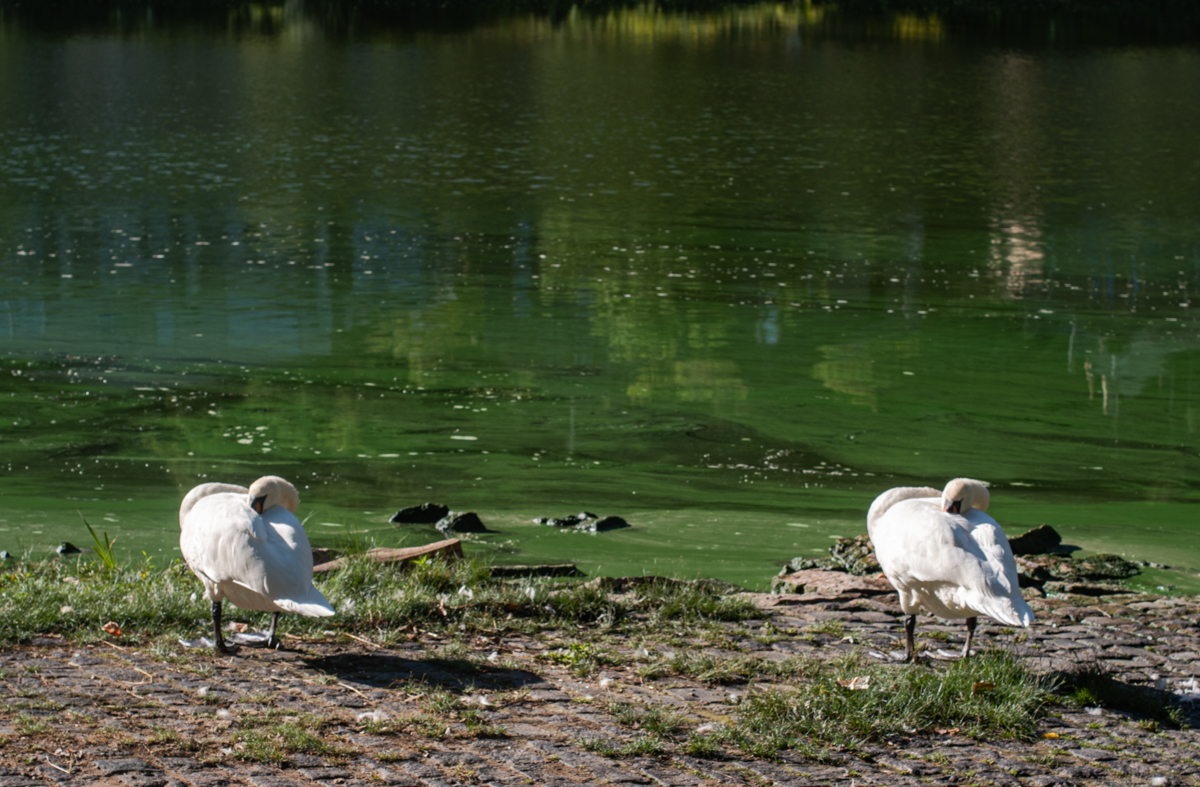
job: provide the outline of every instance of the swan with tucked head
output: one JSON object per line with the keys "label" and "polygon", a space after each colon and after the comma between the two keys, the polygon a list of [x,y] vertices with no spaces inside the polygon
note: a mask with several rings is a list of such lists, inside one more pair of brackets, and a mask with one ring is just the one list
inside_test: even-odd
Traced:
{"label": "swan with tucked head", "polygon": [[295,515],[300,500],[293,484],[275,475],[257,479],[249,489],[237,485],[209,483],[194,487],[185,497],[180,509],[180,545],[186,563],[202,582],[212,606],[215,650],[228,653],[221,631],[222,601],[227,600],[243,609],[272,612],[267,641],[268,647],[279,647],[276,630],[280,613],[291,612],[311,617],[331,616],[336,612],[313,583],[312,550],[302,525]]}
{"label": "swan with tucked head", "polygon": [[1007,538],[995,520],[984,512],[990,503],[990,492],[981,481],[956,477],[941,491],[928,487],[903,487],[887,490],[873,502],[868,513],[868,531],[882,569],[898,594],[902,610],[906,613],[905,627],[906,639],[905,661],[913,660],[916,617],[921,610],[945,619],[966,619],[967,637],[962,656],[968,656],[979,615],[986,615],[1008,626],[1030,626],[1035,616],[1020,593],[1015,560]]}

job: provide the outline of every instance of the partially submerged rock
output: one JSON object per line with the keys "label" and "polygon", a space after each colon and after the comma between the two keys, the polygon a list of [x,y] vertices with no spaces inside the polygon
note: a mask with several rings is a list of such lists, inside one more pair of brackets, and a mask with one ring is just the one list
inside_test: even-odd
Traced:
{"label": "partially submerged rock", "polygon": [[618,516],[608,516],[603,518],[588,520],[580,523],[574,527],[575,530],[587,532],[604,532],[612,530],[630,527],[629,522]]}
{"label": "partially submerged rock", "polygon": [[845,571],[855,576],[870,576],[879,574],[882,570],[875,556],[873,547],[867,534],[851,538],[838,538],[830,548],[830,555],[835,564],[843,566]]}
{"label": "partially submerged rock", "polygon": [[1062,539],[1055,529],[1047,525],[1043,524],[1009,540],[1009,544],[1015,556],[1028,555],[1038,555],[1051,553],[1061,546]]}
{"label": "partially submerged rock", "polygon": [[508,579],[526,577],[549,577],[553,578],[566,577],[581,577],[586,575],[573,564],[555,564],[551,565],[524,565],[490,566],[490,576],[495,579]]}
{"label": "partially submerged rock", "polygon": [[873,546],[866,534],[850,538],[838,538],[829,550],[831,557],[818,559],[798,557],[791,560],[780,573],[781,576],[799,571],[810,570],[822,570],[848,573],[857,576],[873,576],[881,573],[881,568],[875,556]]}
{"label": "partially submerged rock", "polygon": [[601,532],[630,527],[629,523],[621,517],[613,516],[599,517],[595,514],[585,511],[575,515],[559,518],[540,517],[533,520],[535,523],[565,529],[572,529],[585,532]]}
{"label": "partially submerged rock", "polygon": [[392,523],[403,524],[436,524],[450,513],[450,509],[444,505],[427,502],[417,506],[411,506],[400,510],[388,521]]}
{"label": "partially submerged rock", "polygon": [[1113,554],[1099,554],[1083,558],[1049,555],[1019,558],[1018,563],[1024,572],[1039,571],[1049,575],[1047,579],[1070,582],[1089,581],[1110,581],[1127,579],[1140,573],[1140,566]]}
{"label": "partially submerged rock", "polygon": [[561,528],[574,527],[588,520],[597,518],[597,515],[589,512],[584,511],[577,514],[570,515],[560,518],[542,517],[534,518],[533,523]]}
{"label": "partially submerged rock", "polygon": [[490,532],[475,512],[450,512],[436,523],[435,527],[444,533],[481,533]]}

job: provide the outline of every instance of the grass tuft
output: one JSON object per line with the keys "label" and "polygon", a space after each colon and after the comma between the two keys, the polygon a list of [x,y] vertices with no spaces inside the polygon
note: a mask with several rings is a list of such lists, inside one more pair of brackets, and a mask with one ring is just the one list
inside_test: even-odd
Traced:
{"label": "grass tuft", "polygon": [[348,749],[328,743],[319,733],[321,728],[332,722],[327,719],[309,715],[286,715],[270,713],[259,717],[247,717],[242,720],[243,727],[234,734],[234,756],[242,760],[265,763],[282,763],[290,754],[301,753],[343,758],[352,753]]}
{"label": "grass tuft", "polygon": [[[321,639],[330,628],[392,644],[415,628],[466,637],[472,634],[528,634],[547,627],[570,629],[581,625],[598,634],[626,632],[651,624],[663,630],[695,632],[700,626],[757,615],[746,602],[722,594],[728,589],[701,582],[653,582],[637,589],[633,597],[613,597],[596,583],[564,583],[550,579],[526,579],[516,583],[491,580],[489,566],[477,560],[419,560],[410,568],[378,564],[353,555],[344,568],[314,580],[339,613],[331,619],[287,615],[281,624],[286,634]],[[0,647],[27,642],[39,635],[54,633],[79,642],[110,638],[101,628],[109,621],[116,623],[126,641],[145,639],[167,642],[207,633],[210,608],[200,583],[179,559],[160,569],[149,561],[109,563],[100,561],[46,561],[14,563],[0,571]],[[265,629],[270,615],[226,606],[226,618]],[[459,655],[448,651],[434,656],[457,668],[470,666]],[[581,673],[595,666],[593,659],[580,666]]]}
{"label": "grass tuft", "polygon": [[116,539],[109,539],[107,532],[104,530],[103,541],[80,511],[80,515],[93,540],[94,547],[94,552],[108,571],[112,571],[116,570],[117,562],[113,552],[113,545]]}
{"label": "grass tuft", "polygon": [[702,652],[678,651],[667,657],[639,667],[636,672],[643,678],[652,679],[672,674],[689,677],[711,685],[725,685],[746,683],[754,679],[783,679],[796,676],[805,672],[805,663],[793,658],[777,661],[749,655],[718,656]]}
{"label": "grass tuft", "polygon": [[1018,659],[1005,651],[991,651],[954,663],[944,671],[869,663],[857,655],[830,664],[814,680],[751,694],[739,708],[739,720],[724,732],[726,739],[753,754],[769,757],[786,748],[804,750],[810,740],[849,750],[859,750],[888,736],[934,732],[939,729],[954,729],[974,738],[989,736],[1032,739],[1038,718],[1051,698],[1051,683],[1027,671]]}
{"label": "grass tuft", "polygon": [[605,703],[605,710],[612,715],[618,724],[636,729],[657,736],[671,736],[683,726],[683,718],[681,714],[661,706],[652,706],[614,701]]}

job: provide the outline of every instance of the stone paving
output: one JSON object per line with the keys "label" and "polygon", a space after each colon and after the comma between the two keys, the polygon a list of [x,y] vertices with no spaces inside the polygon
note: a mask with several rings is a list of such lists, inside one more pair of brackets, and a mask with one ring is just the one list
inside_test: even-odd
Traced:
{"label": "stone paving", "polygon": [[[745,686],[719,687],[684,678],[640,679],[630,663],[580,676],[568,665],[545,657],[571,643],[551,637],[464,639],[469,651],[452,658],[426,635],[388,649],[345,637],[329,642],[288,641],[289,651],[244,650],[226,658],[181,648],[75,645],[51,638],[0,653],[0,787],[161,787],[313,787],[317,785],[443,787],[447,785],[828,785],[1200,785],[1200,733],[1097,708],[1053,707],[1033,741],[972,740],[952,734],[909,738],[854,754],[833,751],[822,763],[785,751],[775,760],[757,759],[729,749],[725,759],[700,759],[682,754],[609,758],[584,743],[602,738],[620,747],[640,734],[617,722],[604,700],[668,706],[684,714],[692,727],[728,721]],[[1157,692],[1156,697],[1190,706],[1200,672],[1199,599],[1122,597],[1031,599],[1040,618],[1024,640],[982,620],[977,645],[1011,648],[1038,670],[1076,669],[1081,663],[1103,663],[1119,680]],[[718,652],[781,659],[791,655],[835,656],[853,648],[885,660],[902,647],[901,614],[890,596],[756,595],[764,618],[730,627],[729,644]],[[274,762],[250,762],[257,729],[290,720],[289,732],[320,741]],[[927,659],[961,647],[963,628],[922,617],[917,636]],[[629,661],[639,655],[631,642]]]}

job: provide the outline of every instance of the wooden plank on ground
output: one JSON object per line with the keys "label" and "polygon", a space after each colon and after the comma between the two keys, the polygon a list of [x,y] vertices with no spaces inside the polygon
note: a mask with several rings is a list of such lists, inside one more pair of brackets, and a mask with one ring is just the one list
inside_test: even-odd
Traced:
{"label": "wooden plank on ground", "polygon": [[[364,556],[373,562],[380,563],[403,563],[412,562],[423,557],[432,557],[437,556],[451,561],[464,558],[460,539],[453,538],[417,547],[401,548],[388,548],[378,547],[367,551]],[[350,558],[343,557],[314,566],[314,573],[329,572],[345,566]]]}

